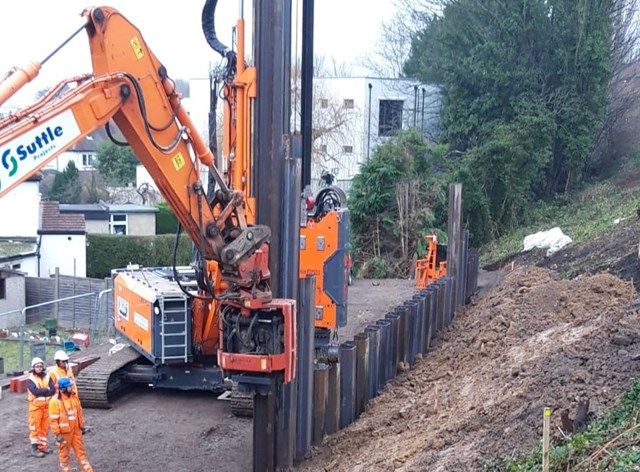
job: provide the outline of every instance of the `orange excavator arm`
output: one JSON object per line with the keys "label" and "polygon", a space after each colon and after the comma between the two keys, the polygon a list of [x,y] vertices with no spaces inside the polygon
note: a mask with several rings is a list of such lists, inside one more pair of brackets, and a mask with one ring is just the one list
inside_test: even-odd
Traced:
{"label": "orange excavator arm", "polygon": [[94,80],[87,76],[75,80],[65,81],[55,88],[58,93],[68,85],[78,85],[69,91],[49,100],[42,100],[32,106],[6,118],[0,122],[0,156],[2,167],[0,171],[0,197],[7,193],[84,137],[108,122],[121,107],[126,98],[120,95],[129,89],[128,82],[122,74],[104,76]]}
{"label": "orange excavator arm", "polygon": [[[59,92],[0,122],[0,197],[28,178],[88,134],[113,119],[140,161],[149,172],[161,192],[173,209],[180,223],[206,259],[219,261],[233,281],[241,285],[249,283],[245,268],[238,273],[237,266],[265,243],[271,234],[265,226],[248,227],[244,215],[244,199],[241,190],[230,190],[214,165],[213,155],[195,128],[166,70],[147,46],[139,30],[114,8],[102,7],[85,10],[93,68],[93,75],[78,79],[78,87],[67,89],[72,81],[67,81],[55,88]],[[0,87],[0,97],[8,98],[36,74],[14,73]],[[208,202],[199,175],[200,166],[206,167],[218,186],[213,202]],[[263,301],[269,298],[269,293],[261,293]]]}
{"label": "orange excavator arm", "polygon": [[[195,128],[167,71],[147,46],[139,30],[115,9],[108,7],[96,7],[83,11],[92,60],[93,74],[64,81],[52,89],[36,103],[0,121],[0,197],[35,173],[79,140],[99,127],[113,120],[173,210],[181,226],[188,233],[207,265],[198,268],[198,294],[188,293],[196,301],[192,320],[199,330],[211,331],[214,318],[208,311],[208,301],[220,314],[218,359],[222,369],[263,374],[282,372],[285,382],[293,378],[295,362],[295,301],[272,299],[268,262],[270,230],[267,226],[248,224],[245,214],[248,205],[243,192],[247,187],[238,181],[227,183],[214,164],[214,156]],[[0,83],[0,104],[36,76],[42,65],[32,62],[28,67],[13,70]],[[251,157],[241,149],[250,147],[246,136],[241,142],[238,164],[243,174]],[[209,196],[200,179],[200,168],[206,168],[216,187]],[[249,118],[238,113],[237,122],[246,124]],[[240,77],[248,84],[254,81],[241,72]],[[240,95],[248,96],[248,85]],[[255,221],[251,211],[250,223]]]}

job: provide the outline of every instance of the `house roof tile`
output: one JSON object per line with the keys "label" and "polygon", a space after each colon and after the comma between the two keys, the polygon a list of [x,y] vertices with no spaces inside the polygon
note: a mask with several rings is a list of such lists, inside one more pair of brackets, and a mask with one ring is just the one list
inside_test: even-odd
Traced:
{"label": "house roof tile", "polygon": [[83,152],[88,152],[92,153],[96,151],[97,145],[104,141],[108,140],[109,138],[106,131],[103,126],[95,130],[74,144],[68,151]]}
{"label": "house roof tile", "polygon": [[53,201],[45,201],[41,203],[41,212],[40,233],[44,234],[48,233],[59,234],[82,234],[86,233],[86,229],[84,215],[80,214],[60,214],[59,202]]}

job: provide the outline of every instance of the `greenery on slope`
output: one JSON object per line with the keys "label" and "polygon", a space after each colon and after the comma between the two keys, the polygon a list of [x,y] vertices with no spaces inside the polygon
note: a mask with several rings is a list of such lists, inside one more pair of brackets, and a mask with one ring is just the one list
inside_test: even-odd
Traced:
{"label": "greenery on slope", "polygon": [[[634,379],[629,389],[621,398],[617,407],[605,417],[595,421],[584,431],[573,435],[552,447],[550,451],[550,472],[575,472],[598,471],[625,472],[640,469],[640,381]],[[505,457],[495,462],[485,464],[485,471],[500,472],[536,472],[541,470],[542,456],[541,447],[525,457]]]}
{"label": "greenery on slope", "polygon": [[412,53],[405,67],[407,74],[424,81],[435,81],[441,85],[444,100],[441,142],[461,156],[452,167],[452,179],[462,182],[465,189],[465,217],[473,234],[475,244],[484,243],[518,226],[524,221],[532,203],[581,186],[590,168],[598,135],[607,113],[613,49],[612,42],[614,0],[537,0],[504,2],[500,0],[455,0],[447,3],[442,15],[428,18],[425,26],[413,40]]}
{"label": "greenery on slope", "polygon": [[[599,173],[615,164],[604,152],[595,152],[609,113],[615,51],[614,38],[616,0],[535,0],[506,2],[499,0],[450,0],[437,16],[423,15],[405,69],[406,75],[424,82],[437,83],[443,94],[441,132],[438,144],[421,142],[419,136],[403,133],[379,147],[354,180],[349,203],[352,214],[353,250],[361,277],[410,276],[413,262],[424,250],[424,235],[431,232],[446,232],[448,183],[462,182],[464,225],[470,229],[472,246],[479,247],[511,233],[516,241],[541,221],[562,219],[567,201],[590,180],[602,179]],[[605,219],[606,209],[585,206],[584,212],[601,212]],[[575,231],[571,238],[579,240],[582,236],[580,227]],[[607,195],[611,191],[602,183],[601,191]]]}
{"label": "greenery on slope", "polygon": [[630,176],[637,176],[640,180],[640,153],[625,159],[618,171],[610,178],[587,186],[582,190],[560,196],[549,202],[540,202],[533,206],[529,213],[527,224],[523,225],[483,246],[481,252],[481,265],[490,264],[521,251],[524,236],[549,229],[556,226],[560,227],[565,234],[569,235],[574,243],[578,243],[589,240],[606,233],[622,220],[637,217],[636,211],[640,206],[640,195],[636,185],[627,186],[621,185],[621,181],[629,180]]}

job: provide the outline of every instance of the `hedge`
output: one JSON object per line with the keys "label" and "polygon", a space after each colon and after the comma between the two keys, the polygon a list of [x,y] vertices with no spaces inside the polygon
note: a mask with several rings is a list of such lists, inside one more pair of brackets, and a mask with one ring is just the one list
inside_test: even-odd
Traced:
{"label": "hedge", "polygon": [[159,211],[156,215],[156,235],[171,234],[175,235],[176,229],[177,229],[178,221],[171,207],[166,203],[161,203],[155,206]]}
{"label": "hedge", "polygon": [[[173,262],[173,250],[176,235],[137,236],[109,235],[101,234],[87,234],[87,277],[94,278],[110,277],[111,269],[123,268],[130,264],[138,264],[145,267],[171,266]],[[192,243],[190,238],[186,235],[181,235],[176,261],[177,265],[188,265],[192,258],[191,253]]]}

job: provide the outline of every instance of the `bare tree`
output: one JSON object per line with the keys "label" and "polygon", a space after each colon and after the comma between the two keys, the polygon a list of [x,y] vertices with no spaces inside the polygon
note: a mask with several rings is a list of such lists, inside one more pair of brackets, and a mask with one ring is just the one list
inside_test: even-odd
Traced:
{"label": "bare tree", "polygon": [[638,125],[640,118],[640,66],[638,62],[640,55],[640,33],[638,29],[640,18],[638,0],[617,0],[614,5],[612,13],[613,28],[612,47],[612,80],[610,86],[610,102],[609,109],[598,139],[598,145],[595,151],[597,158],[597,166],[606,167],[608,162],[640,148],[640,129]]}
{"label": "bare tree", "polygon": [[352,77],[353,73],[351,66],[344,62],[337,61],[334,57],[314,56],[314,77],[337,78]]}
{"label": "bare tree", "polygon": [[[323,169],[329,169],[334,175],[341,164],[340,158],[345,145],[353,144],[355,120],[358,115],[358,110],[356,106],[346,106],[342,100],[336,97],[323,79],[319,79],[318,76],[335,78],[335,76],[326,73],[323,57],[315,57],[314,62],[314,71],[312,129],[312,160],[315,165]],[[301,82],[300,65],[298,61],[294,66],[291,76],[291,87],[293,112],[291,118],[291,129],[299,132],[301,121]]]}
{"label": "bare tree", "polygon": [[419,26],[414,17],[408,9],[403,7],[398,9],[398,13],[393,18],[388,21],[383,21],[380,27],[380,34],[373,52],[362,57],[358,62],[359,65],[372,73],[375,77],[394,78],[398,78],[403,77],[403,69],[410,52],[412,38]]}

